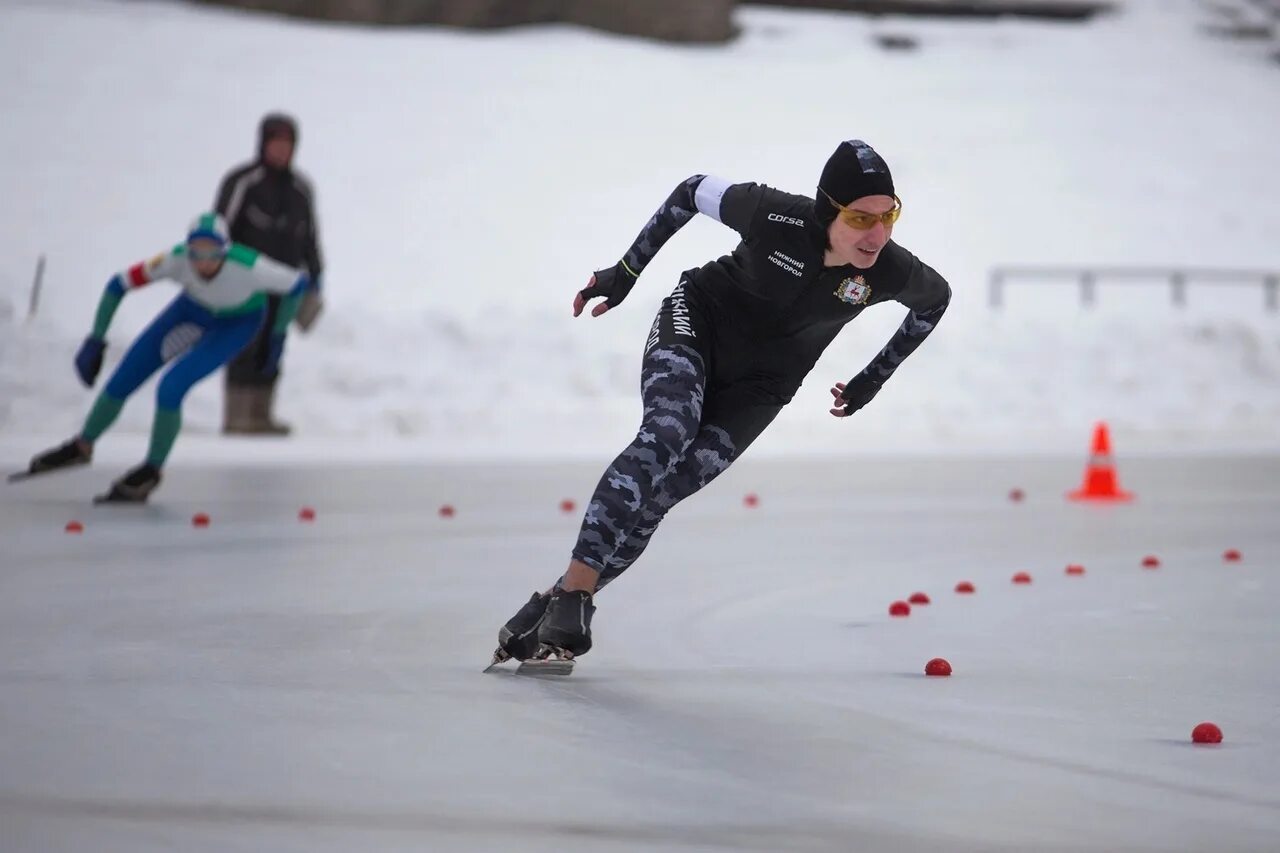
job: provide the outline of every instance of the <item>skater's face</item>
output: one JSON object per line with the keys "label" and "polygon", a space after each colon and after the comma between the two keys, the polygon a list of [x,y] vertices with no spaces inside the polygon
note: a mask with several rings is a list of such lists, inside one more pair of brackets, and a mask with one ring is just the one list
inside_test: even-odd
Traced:
{"label": "skater's face", "polygon": [[290,164],[294,150],[294,141],[286,135],[277,135],[267,140],[263,149],[263,159],[268,166],[279,169],[286,168]]}
{"label": "skater's face", "polygon": [[839,260],[861,269],[870,268],[876,261],[881,251],[891,238],[893,227],[901,210],[901,203],[896,197],[885,195],[864,196],[844,206],[837,205],[839,213],[828,229],[829,242],[833,252]]}
{"label": "skater's face", "polygon": [[226,247],[217,241],[205,239],[191,240],[187,245],[187,251],[192,267],[201,278],[210,279],[217,275],[223,264],[226,254]]}

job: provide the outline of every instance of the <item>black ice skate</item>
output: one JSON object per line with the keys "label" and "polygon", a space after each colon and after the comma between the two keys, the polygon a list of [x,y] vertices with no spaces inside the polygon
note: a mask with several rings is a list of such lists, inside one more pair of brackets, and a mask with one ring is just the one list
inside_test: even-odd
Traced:
{"label": "black ice skate", "polygon": [[550,595],[535,592],[530,599],[499,631],[499,647],[495,654],[495,663],[513,658],[522,662],[535,656],[539,648],[537,632],[550,600]]}
{"label": "black ice skate", "polygon": [[8,477],[8,481],[12,482],[74,466],[88,464],[92,458],[92,446],[74,438],[62,445],[33,457],[27,471],[13,474]]}
{"label": "black ice skate", "polygon": [[161,472],[157,467],[149,463],[144,463],[130,471],[114,482],[109,492],[95,498],[95,503],[145,503],[149,495],[161,482]]}
{"label": "black ice skate", "polygon": [[558,589],[553,592],[544,617],[538,628],[538,639],[542,646],[564,657],[575,658],[588,652],[592,645],[590,623],[595,610],[591,593],[584,591],[567,591]]}
{"label": "black ice skate", "polygon": [[501,663],[513,659],[521,662],[515,673],[523,675],[566,676],[572,673],[573,661],[570,655],[545,645],[539,641],[538,632],[552,597],[548,594],[535,592],[527,603],[499,630],[499,646],[485,672],[489,672]]}

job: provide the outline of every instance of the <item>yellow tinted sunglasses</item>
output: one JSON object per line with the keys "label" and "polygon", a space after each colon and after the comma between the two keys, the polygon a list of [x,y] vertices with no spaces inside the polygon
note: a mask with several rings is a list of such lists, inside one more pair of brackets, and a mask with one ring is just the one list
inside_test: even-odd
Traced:
{"label": "yellow tinted sunglasses", "polygon": [[902,204],[901,199],[894,195],[895,205],[892,209],[881,214],[871,213],[852,209],[838,203],[825,191],[820,187],[818,188],[831,204],[838,209],[841,220],[851,227],[857,230],[869,230],[879,221],[887,227],[892,226],[900,217],[902,210]]}

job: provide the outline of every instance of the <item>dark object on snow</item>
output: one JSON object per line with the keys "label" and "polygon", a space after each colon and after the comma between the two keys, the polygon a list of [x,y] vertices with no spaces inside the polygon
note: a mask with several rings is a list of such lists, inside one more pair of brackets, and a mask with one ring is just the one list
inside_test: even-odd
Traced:
{"label": "dark object on snow", "polygon": [[475,0],[200,0],[206,3],[322,20],[389,25],[417,25],[430,24],[475,28],[498,28],[529,24],[572,23],[623,34],[676,42],[726,42],[734,35],[731,14],[738,0],[643,0],[506,0],[502,2],[479,2]]}
{"label": "dark object on snow", "polygon": [[918,40],[912,36],[900,34],[879,34],[874,37],[877,45],[887,50],[911,51],[916,50],[919,46]]}

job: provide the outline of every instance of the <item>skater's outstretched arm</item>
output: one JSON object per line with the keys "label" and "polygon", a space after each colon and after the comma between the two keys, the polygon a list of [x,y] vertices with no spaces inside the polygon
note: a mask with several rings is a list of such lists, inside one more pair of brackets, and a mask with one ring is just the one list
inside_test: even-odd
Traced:
{"label": "skater's outstretched arm", "polygon": [[178,247],[170,252],[160,254],[148,261],[135,264],[124,271],[113,276],[104,288],[97,307],[91,331],[78,349],[74,362],[76,371],[82,382],[89,388],[93,385],[101,368],[106,345],[105,336],[122,299],[129,290],[139,288],[172,274],[174,258],[184,247]]}
{"label": "skater's outstretched arm", "polygon": [[143,287],[157,280],[170,277],[174,269],[175,259],[179,253],[185,250],[185,246],[180,245],[169,252],[162,253],[145,262],[140,262],[113,276],[105,286],[96,311],[91,336],[98,339],[104,338],[121,300],[128,291]]}
{"label": "skater's outstretched arm", "polygon": [[594,306],[591,316],[599,316],[624,300],[645,268],[670,238],[697,213],[703,213],[733,228],[745,237],[758,204],[760,187],[755,184],[732,184],[718,177],[698,174],[692,176],[679,184],[648,221],[622,259],[613,267],[595,272],[585,288],[574,297],[574,316],[578,316],[591,298],[604,297],[605,301]]}
{"label": "skater's outstretched arm", "polygon": [[831,414],[840,417],[848,416],[870,402],[897,368],[931,333],[949,305],[952,292],[947,282],[936,271],[909,255],[909,271],[906,285],[896,299],[909,308],[906,318],[886,345],[863,370],[847,383],[837,383],[830,389],[834,399]]}

